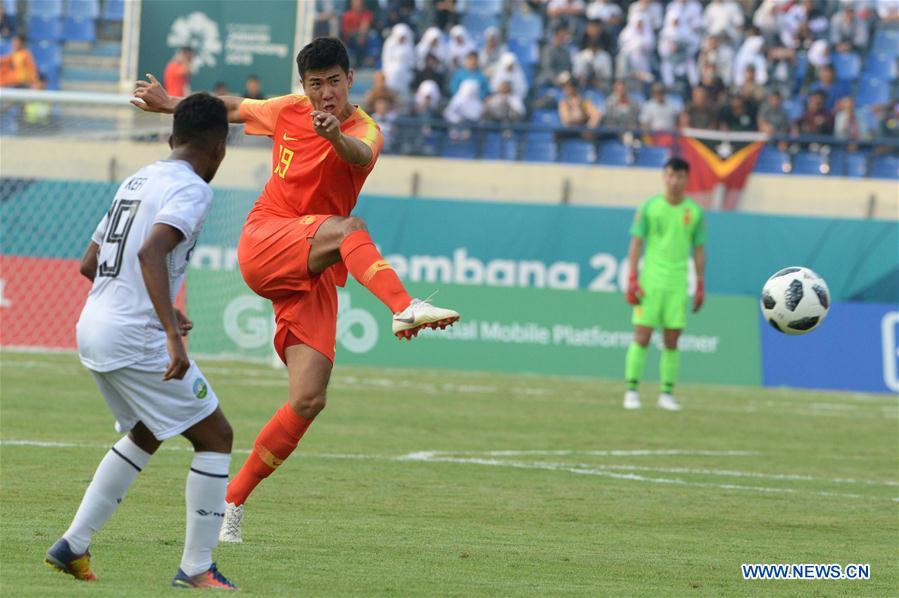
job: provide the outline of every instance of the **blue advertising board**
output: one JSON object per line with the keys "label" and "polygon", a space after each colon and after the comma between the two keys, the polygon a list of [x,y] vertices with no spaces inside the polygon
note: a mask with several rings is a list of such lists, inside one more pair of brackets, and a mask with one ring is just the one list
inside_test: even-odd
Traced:
{"label": "blue advertising board", "polygon": [[779,386],[875,392],[899,392],[899,305],[860,303],[837,303],[832,305],[826,320],[819,328],[804,336],[788,336],[774,330],[764,319],[760,317],[763,379],[765,386]]}

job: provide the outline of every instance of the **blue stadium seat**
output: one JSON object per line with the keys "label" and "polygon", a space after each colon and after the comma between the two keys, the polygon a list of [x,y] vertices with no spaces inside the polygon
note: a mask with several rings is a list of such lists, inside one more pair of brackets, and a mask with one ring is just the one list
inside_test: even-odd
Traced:
{"label": "blue stadium seat", "polygon": [[488,131],[484,137],[481,157],[485,159],[498,160],[515,160],[517,157],[519,140],[517,135],[510,136],[504,135],[500,132],[496,131]]}
{"label": "blue stadium seat", "polygon": [[824,161],[821,155],[815,152],[799,152],[793,157],[792,164],[792,173],[802,175],[822,175],[821,168]]}
{"label": "blue stadium seat", "polygon": [[787,154],[771,146],[766,146],[760,153],[753,172],[776,174],[782,174],[784,165],[789,162],[789,158]]}
{"label": "blue stadium seat", "polygon": [[60,87],[61,72],[61,68],[55,68],[42,73],[47,79],[47,90],[58,90]]}
{"label": "blue stadium seat", "polygon": [[442,151],[442,156],[446,158],[473,159],[477,156],[477,149],[476,138],[473,134],[465,139],[447,139]]}
{"label": "blue stadium seat", "polygon": [[54,70],[59,70],[62,63],[62,54],[60,45],[56,42],[52,41],[41,41],[31,45],[30,49],[37,65],[39,71],[46,74]]}
{"label": "blue stadium seat", "polygon": [[866,177],[868,172],[868,157],[866,153],[853,152],[844,155],[842,161],[842,167],[839,172],[832,169],[832,174],[840,174],[847,177],[858,178]]}
{"label": "blue stadium seat", "polygon": [[61,17],[63,14],[63,4],[62,0],[28,0],[27,7],[27,12],[29,16],[50,17]]}
{"label": "blue stadium seat", "polygon": [[540,109],[533,112],[530,118],[530,123],[541,124],[556,127],[561,126],[560,116],[557,109]]}
{"label": "blue stadium seat", "polygon": [[0,38],[0,56],[4,56],[10,53],[12,44],[11,43],[11,39],[4,38]]}
{"label": "blue stadium seat", "polygon": [[870,50],[871,52],[884,53],[894,57],[899,56],[899,30],[886,28],[881,28],[875,33]]}
{"label": "blue stadium seat", "polygon": [[499,20],[497,16],[490,14],[481,14],[468,11],[464,17],[462,23],[468,31],[469,34],[479,47],[481,46],[484,36],[484,32],[490,27],[499,27]]}
{"label": "blue stadium seat", "polygon": [[31,41],[51,40],[56,41],[62,39],[63,29],[63,22],[61,18],[52,17],[30,16],[28,20],[28,36]]}
{"label": "blue stadium seat", "polygon": [[804,111],[804,103],[803,98],[785,98],[782,102],[782,106],[788,117],[792,121],[798,120],[802,115]]}
{"label": "blue stadium seat", "polygon": [[872,177],[892,179],[894,180],[899,179],[899,157],[892,155],[882,156],[877,157],[873,160],[870,173]]}
{"label": "blue stadium seat", "polygon": [[856,96],[856,104],[859,106],[867,106],[873,104],[882,104],[888,101],[890,93],[888,84],[884,80],[872,77],[866,77],[861,79]]}
{"label": "blue stadium seat", "polygon": [[865,62],[864,73],[872,77],[883,79],[888,79],[895,78],[896,62],[897,58],[889,53],[885,52],[877,52],[871,51]]}
{"label": "blue stadium seat", "polygon": [[508,21],[507,36],[511,38],[523,39],[535,42],[539,40],[543,37],[543,22],[540,16],[532,12],[524,13],[516,11]]}
{"label": "blue stadium seat", "polygon": [[627,166],[633,163],[632,151],[620,141],[614,140],[605,142],[600,146],[598,163],[611,166]]}
{"label": "blue stadium seat", "polygon": [[832,55],[832,63],[835,73],[837,79],[841,81],[853,81],[858,78],[861,71],[861,60],[858,54],[854,52],[837,52]]}
{"label": "blue stadium seat", "polygon": [[568,163],[583,164],[592,164],[596,162],[597,154],[595,144],[589,141],[577,139],[569,139],[561,142],[561,146],[560,161]]}
{"label": "blue stadium seat", "polygon": [[597,107],[601,109],[603,105],[605,100],[605,96],[600,90],[591,89],[584,92],[584,99],[587,99]]}
{"label": "blue stadium seat", "polygon": [[120,22],[124,20],[125,4],[125,0],[106,0],[103,9],[103,19],[109,21]]}
{"label": "blue stadium seat", "polygon": [[551,139],[543,139],[535,138],[529,133],[525,144],[523,148],[521,160],[531,162],[553,162],[557,161],[557,147],[555,142]]}
{"label": "blue stadium seat", "polygon": [[516,55],[519,63],[523,66],[536,65],[539,61],[539,50],[538,43],[532,40],[521,38],[510,38],[507,42],[507,46],[510,52]]}
{"label": "blue stadium seat", "polygon": [[100,5],[99,0],[67,0],[66,16],[71,17],[91,18],[94,19],[98,18],[100,14]]}
{"label": "blue stadium seat", "polygon": [[477,0],[472,2],[468,2],[466,8],[466,14],[474,14],[486,16],[497,16],[502,12],[503,4],[503,0]]}
{"label": "blue stadium seat", "polygon": [[638,166],[656,168],[661,168],[671,155],[667,148],[660,147],[644,146],[637,154],[635,164]]}
{"label": "blue stadium seat", "polygon": [[64,22],[63,37],[67,41],[93,42],[96,41],[96,31],[95,22],[92,18],[74,17],[67,17]]}
{"label": "blue stadium seat", "polygon": [[6,16],[13,16],[17,15],[17,0],[3,0],[3,4]]}

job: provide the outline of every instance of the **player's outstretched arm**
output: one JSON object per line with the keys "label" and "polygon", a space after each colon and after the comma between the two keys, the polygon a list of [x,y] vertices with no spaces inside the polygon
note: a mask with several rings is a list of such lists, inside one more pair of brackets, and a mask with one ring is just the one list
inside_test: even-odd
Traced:
{"label": "player's outstretched arm", "polygon": [[98,261],[99,245],[92,240],[88,245],[81,260],[80,269],[80,273],[89,280],[93,282],[95,278],[98,266]]}
{"label": "player's outstretched arm", "polygon": [[181,242],[183,235],[178,229],[166,224],[157,223],[153,225],[149,236],[138,253],[143,278],[149,296],[167,336],[167,348],[170,358],[163,380],[182,379],[189,368],[190,364],[182,339],[182,327],[170,298],[169,278],[167,263],[167,255]]}
{"label": "player's outstretched arm", "polygon": [[313,120],[313,127],[317,134],[331,142],[337,153],[344,160],[352,164],[364,166],[369,164],[373,158],[373,152],[367,144],[358,138],[343,134],[340,129],[340,120],[332,114],[322,111],[313,111],[311,115]]}
{"label": "player's outstretched arm", "polygon": [[[134,98],[130,103],[143,111],[150,112],[172,114],[182,98],[169,95],[156,78],[151,74],[147,74],[148,80],[140,80],[135,83]],[[225,104],[228,111],[228,122],[233,123],[243,123],[244,121],[240,114],[240,105],[245,98],[233,96],[221,96],[220,98]]]}

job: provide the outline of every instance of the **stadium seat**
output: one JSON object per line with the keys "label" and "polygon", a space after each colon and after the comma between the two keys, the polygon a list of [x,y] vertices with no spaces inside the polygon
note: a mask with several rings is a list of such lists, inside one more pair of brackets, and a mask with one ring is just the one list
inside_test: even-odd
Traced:
{"label": "stadium seat", "polygon": [[490,27],[498,27],[500,23],[497,16],[490,14],[482,14],[469,11],[465,16],[462,23],[464,25],[472,39],[480,46],[483,41],[485,31]]}
{"label": "stadium seat", "polygon": [[847,177],[858,178],[866,177],[868,172],[868,157],[866,153],[853,152],[845,154],[842,160],[841,168],[838,173],[832,167],[831,174],[840,174]]}
{"label": "stadium seat", "polygon": [[503,0],[477,0],[473,2],[468,2],[466,8],[466,14],[475,14],[485,16],[498,16],[502,12],[503,4]]}
{"label": "stadium seat", "polygon": [[880,156],[874,159],[872,163],[870,175],[873,177],[891,179],[896,180],[899,176],[899,157],[892,155]]}
{"label": "stadium seat", "polygon": [[507,34],[508,38],[514,38],[536,42],[543,37],[543,23],[541,17],[532,12],[524,13],[516,11],[508,21]]}
{"label": "stadium seat", "polygon": [[36,41],[47,40],[56,41],[62,39],[63,29],[63,22],[61,18],[53,17],[30,16],[28,20],[28,36],[31,41]]}
{"label": "stadium seat", "polygon": [[899,57],[899,29],[881,28],[875,34],[870,50],[873,53],[884,53],[893,57]]}
{"label": "stadium seat", "polygon": [[612,166],[627,166],[633,164],[633,158],[632,151],[620,141],[615,140],[605,142],[600,146],[598,160],[600,164]]}
{"label": "stadium seat", "polygon": [[63,14],[63,0],[28,0],[27,5],[27,13],[29,16],[48,17],[61,17]]}
{"label": "stadium seat", "polygon": [[583,94],[585,99],[589,100],[595,106],[601,109],[603,105],[605,100],[605,96],[601,91],[593,89],[589,89]]}
{"label": "stadium seat", "polygon": [[821,169],[824,161],[820,153],[813,152],[800,152],[793,156],[792,165],[792,173],[802,175],[822,175]]}
{"label": "stadium seat", "polygon": [[583,164],[592,164],[596,162],[597,153],[595,145],[593,142],[577,139],[569,139],[561,142],[560,161],[568,163]]}
{"label": "stadium seat", "polygon": [[881,104],[887,102],[890,94],[888,85],[884,80],[872,77],[865,77],[861,79],[856,96],[856,104],[859,106],[867,106],[873,104]]}
{"label": "stadium seat", "polygon": [[447,144],[447,136],[445,130],[431,129],[427,131],[423,131],[421,137],[417,140],[414,153],[418,155],[431,156],[437,156],[441,154],[442,148]]}
{"label": "stadium seat", "polygon": [[544,139],[534,138],[529,132],[527,140],[523,148],[521,160],[531,162],[556,162],[558,150],[555,142],[550,139]]}
{"label": "stadium seat", "polygon": [[508,50],[515,55],[522,66],[536,65],[539,61],[539,48],[537,42],[529,39],[521,38],[510,38],[507,43]]}
{"label": "stadium seat", "polygon": [[100,14],[100,5],[99,0],[68,0],[66,8],[66,16],[71,17],[91,18],[94,19],[98,18]]}
{"label": "stadium seat", "polygon": [[464,139],[456,139],[448,138],[444,146],[441,155],[446,158],[473,159],[477,157],[477,139],[475,135],[471,135]]}
{"label": "stadium seat", "polygon": [[0,56],[4,56],[10,53],[12,44],[11,43],[11,39],[5,38],[0,38]]}
{"label": "stadium seat", "polygon": [[46,77],[47,81],[46,88],[49,90],[58,90],[60,87],[61,72],[61,68],[54,68],[46,71],[42,71],[42,74]]}
{"label": "stadium seat", "polygon": [[555,109],[540,109],[533,112],[530,118],[530,123],[539,124],[555,127],[561,126],[561,122],[558,111]]}
{"label": "stadium seat", "polygon": [[670,153],[667,148],[646,146],[639,151],[636,156],[635,165],[644,167],[657,168],[661,168],[670,157]]}
{"label": "stadium seat", "polygon": [[787,154],[771,146],[766,146],[760,153],[753,172],[776,174],[782,174],[784,171],[784,165],[789,162],[789,158]]}
{"label": "stadium seat", "polygon": [[13,16],[17,15],[17,0],[3,0],[2,3],[4,7],[5,13],[8,16]]}
{"label": "stadium seat", "polygon": [[509,136],[497,131],[490,131],[485,134],[482,148],[481,157],[485,159],[498,160],[514,160],[517,158],[519,139],[518,135]]}
{"label": "stadium seat", "polygon": [[46,74],[54,70],[59,70],[62,63],[62,54],[60,45],[56,42],[52,41],[42,41],[29,46],[34,57],[38,67],[38,71]]}
{"label": "stadium seat", "polygon": [[892,79],[896,77],[895,72],[897,70],[896,65],[897,58],[889,53],[871,51],[865,62],[864,73],[869,76],[881,79]]}
{"label": "stadium seat", "polygon": [[69,41],[92,42],[96,41],[96,31],[95,22],[92,18],[76,17],[67,17],[64,22],[63,35],[64,40]]}
{"label": "stadium seat", "polygon": [[854,52],[837,52],[832,55],[832,63],[836,77],[839,81],[853,81],[858,78],[861,71],[861,60],[858,54]]}
{"label": "stadium seat", "polygon": [[788,98],[782,100],[782,106],[788,117],[792,121],[798,120],[802,115],[804,111],[804,102],[802,98]]}
{"label": "stadium seat", "polygon": [[103,19],[109,21],[120,22],[124,20],[125,0],[106,0],[103,9]]}

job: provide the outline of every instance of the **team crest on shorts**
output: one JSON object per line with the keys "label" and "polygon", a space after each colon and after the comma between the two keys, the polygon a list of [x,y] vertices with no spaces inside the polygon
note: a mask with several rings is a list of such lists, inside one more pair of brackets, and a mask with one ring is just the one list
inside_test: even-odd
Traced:
{"label": "team crest on shorts", "polygon": [[203,378],[197,378],[193,385],[193,391],[195,395],[198,399],[203,399],[207,396],[208,390],[208,386]]}
{"label": "team crest on shorts", "polygon": [[304,225],[308,225],[314,223],[317,217],[313,216],[304,216],[304,217],[300,219],[300,224]]}

